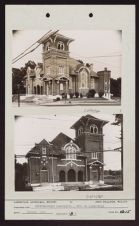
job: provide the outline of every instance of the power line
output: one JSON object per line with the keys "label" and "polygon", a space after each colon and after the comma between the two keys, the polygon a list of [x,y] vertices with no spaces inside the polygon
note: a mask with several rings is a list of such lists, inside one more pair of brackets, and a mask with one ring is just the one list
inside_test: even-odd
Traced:
{"label": "power line", "polygon": [[[36,49],[41,45],[41,43],[38,44],[34,49],[30,50],[29,52],[25,53],[27,50],[24,51],[23,53],[20,54],[19,56],[17,56],[16,58],[14,58],[12,64],[16,63],[18,61],[30,53],[32,52]],[[51,30],[44,35],[44,36],[42,36],[42,39],[46,34],[50,33]],[[53,35],[58,32],[59,30],[58,30],[55,32],[53,33]],[[32,46],[38,42],[41,38],[38,41],[36,41],[36,43],[34,43]],[[50,36],[47,37],[47,40]],[[30,47],[26,49],[30,49]],[[16,59],[15,61],[14,59]],[[24,53],[25,53],[25,54]],[[24,54],[24,55],[23,55]],[[20,56],[20,57],[19,57]]]}
{"label": "power line", "polygon": [[[41,39],[38,40],[26,49],[20,54],[16,57],[14,59],[13,57],[13,62],[15,60],[22,55],[34,45]],[[48,31],[44,36],[43,34],[42,38],[46,35],[50,33],[52,30]]]}
{"label": "power line", "polygon": [[[121,152],[121,147],[117,147],[119,148],[109,149],[103,150],[102,153],[105,152]],[[20,158],[27,156],[23,154],[17,155],[19,154],[15,154],[15,157]],[[91,152],[83,152],[85,153],[79,152],[81,153],[75,153],[80,155],[81,154],[85,155],[83,154],[87,153],[93,153]],[[68,154],[73,154],[73,152],[68,152]],[[66,152],[65,151],[65,153],[66,153]]]}
{"label": "power line", "polygon": [[[14,59],[13,57],[13,62],[15,60],[22,55],[34,45],[41,39],[38,40],[26,49],[20,54],[16,57]],[[42,39],[43,37],[51,32],[51,30],[49,31],[44,35],[43,34]]]}

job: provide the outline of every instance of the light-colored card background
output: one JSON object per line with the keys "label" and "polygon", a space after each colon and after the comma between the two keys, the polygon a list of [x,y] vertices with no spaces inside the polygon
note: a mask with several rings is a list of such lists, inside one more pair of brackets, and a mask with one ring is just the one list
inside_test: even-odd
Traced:
{"label": "light-colored card background", "polygon": [[[7,219],[14,219],[15,217],[12,213],[12,205],[9,199],[36,198],[36,193],[30,192],[15,192],[14,189],[14,115],[23,115],[58,114],[64,113],[67,114],[74,114],[75,111],[84,113],[88,108],[88,112],[94,109],[96,109],[109,114],[120,113],[124,114],[124,139],[123,143],[124,147],[124,191],[107,191],[100,192],[93,191],[93,195],[102,194],[105,199],[135,199],[135,6],[111,5],[91,5],[85,6],[73,5],[75,6],[57,5],[53,6],[49,5],[26,5],[28,6],[6,5],[6,72],[5,76],[6,84],[6,91],[5,95],[6,99],[6,109],[5,114],[6,118],[5,131],[5,196],[6,202],[5,215]],[[71,107],[29,107],[25,108],[21,107],[20,108],[12,107],[12,70],[11,72],[12,64],[12,30],[26,30],[28,29],[57,30],[55,29],[64,30],[90,30],[94,29],[101,30],[122,30],[122,71],[121,75],[122,79],[122,99],[121,106],[115,106]],[[72,192],[58,193],[60,192],[48,193],[39,193],[39,198],[59,199],[68,198],[77,198],[79,199],[86,198],[88,194],[92,195],[92,192]],[[115,219],[134,219],[134,201],[130,207],[133,209],[131,216],[126,216],[116,215]],[[110,219],[115,218],[108,215],[104,214],[102,209],[99,219]],[[79,219],[94,219],[94,217],[90,215],[86,215],[81,212]],[[48,11],[52,17],[46,19],[45,15]],[[27,216],[28,219],[37,219],[38,216]],[[89,18],[90,11],[94,14],[94,18]],[[48,219],[45,215],[43,219]]]}

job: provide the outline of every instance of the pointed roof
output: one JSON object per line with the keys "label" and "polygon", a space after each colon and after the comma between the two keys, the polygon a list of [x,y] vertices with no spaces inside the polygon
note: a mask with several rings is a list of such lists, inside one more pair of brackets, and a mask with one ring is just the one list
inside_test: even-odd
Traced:
{"label": "pointed roof", "polygon": [[49,145],[49,143],[44,139],[38,144],[35,145],[39,145],[44,146]]}
{"label": "pointed roof", "polygon": [[34,146],[26,155],[25,157],[36,156],[40,156],[40,152],[38,147]]}
{"label": "pointed roof", "polygon": [[48,143],[44,138],[39,144],[35,144],[35,145],[26,155],[26,157],[35,156],[39,156],[37,157],[41,156],[41,147],[44,146],[46,147],[47,145],[46,152],[47,150],[47,155],[51,155],[49,156],[53,155],[54,156],[59,155],[63,152],[61,152],[61,148],[60,147],[55,145],[51,143]]}
{"label": "pointed roof", "polygon": [[51,142],[52,144],[58,146],[62,146],[60,147],[64,146],[64,144],[68,143],[72,140],[74,140],[65,134],[61,132],[61,133],[58,134]]}
{"label": "pointed roof", "polygon": [[39,143],[35,143],[35,146],[27,153],[26,157],[33,156],[31,155],[36,156],[40,156],[40,147],[45,146],[49,147],[47,146],[51,145],[44,139]]}
{"label": "pointed roof", "polygon": [[102,123],[103,126],[108,123],[108,121],[99,119],[93,116],[88,114],[89,115],[83,116],[70,127],[72,129],[76,129],[74,128],[79,127],[77,126],[81,124],[81,123],[85,125],[88,120],[96,121]]}

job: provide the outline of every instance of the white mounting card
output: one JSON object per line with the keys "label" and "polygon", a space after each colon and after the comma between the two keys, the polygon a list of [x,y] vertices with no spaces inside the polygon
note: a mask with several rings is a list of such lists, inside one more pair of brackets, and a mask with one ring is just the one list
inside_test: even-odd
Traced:
{"label": "white mounting card", "polygon": [[135,214],[135,5],[6,5],[6,36],[5,81],[6,85],[5,100],[5,220],[23,220],[27,219],[36,220],[135,220]]}

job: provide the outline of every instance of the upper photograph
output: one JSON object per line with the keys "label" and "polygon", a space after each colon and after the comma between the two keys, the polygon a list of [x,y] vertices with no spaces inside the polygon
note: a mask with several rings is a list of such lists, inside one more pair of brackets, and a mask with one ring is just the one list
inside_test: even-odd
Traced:
{"label": "upper photograph", "polygon": [[70,106],[83,105],[121,105],[121,83],[122,39],[122,30],[79,30],[73,31],[51,30],[47,31],[41,30],[12,30],[12,98],[13,106],[17,107],[24,106],[62,106],[66,105]]}

